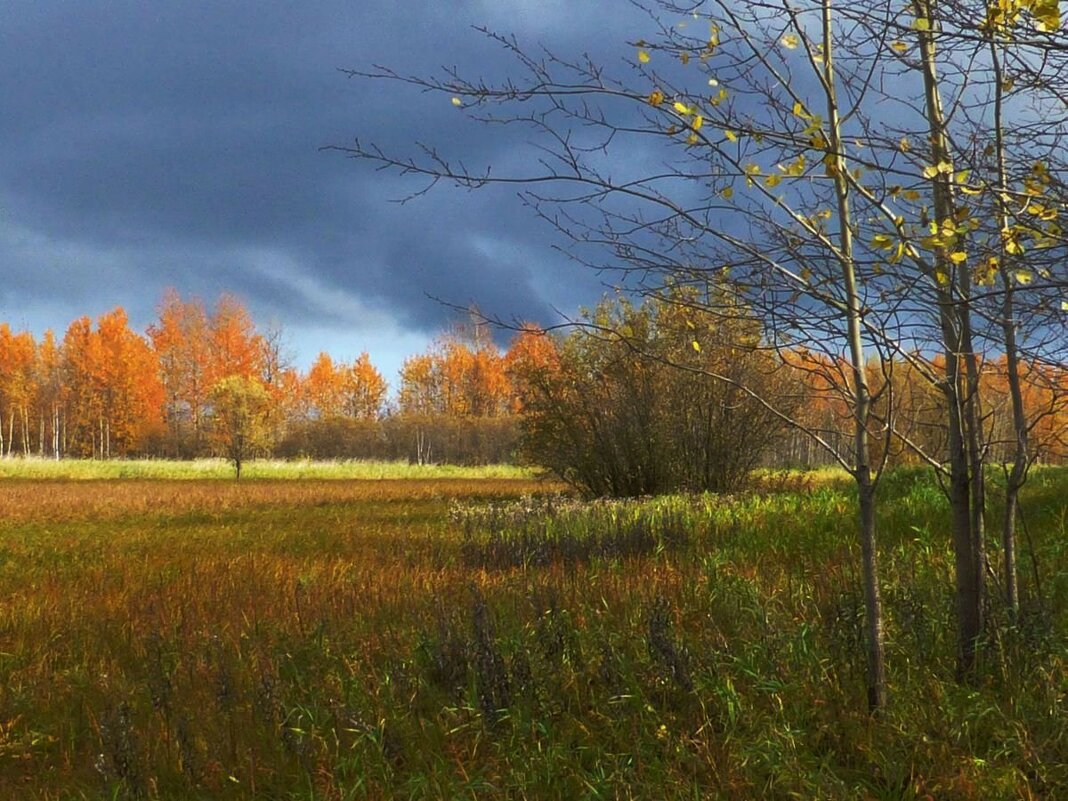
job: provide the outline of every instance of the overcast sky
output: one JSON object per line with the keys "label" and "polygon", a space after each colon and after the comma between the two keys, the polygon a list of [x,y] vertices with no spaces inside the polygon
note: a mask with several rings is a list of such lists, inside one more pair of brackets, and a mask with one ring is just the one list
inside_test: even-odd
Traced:
{"label": "overcast sky", "polygon": [[472,163],[498,164],[529,156],[492,130],[470,122],[444,98],[347,78],[337,70],[385,63],[406,72],[431,73],[442,65],[456,65],[471,75],[498,76],[509,63],[470,26],[485,25],[568,53],[600,49],[608,58],[623,58],[626,42],[650,31],[625,0],[347,0],[343,2],[222,0],[155,4],[139,0],[15,0],[5,6],[0,36],[0,319],[18,328],[63,330],[73,318],[124,306],[139,331],[152,321],[158,298],[169,285],[210,302],[223,290],[243,297],[260,323],[281,322],[299,366],[306,366],[321,348],[347,359],[366,349],[392,380],[403,356],[421,350],[451,315],[427,294],[508,317],[549,321],[554,307],[570,311],[601,296],[601,280],[551,249],[556,237],[505,189],[472,193],[445,187],[403,207],[389,201],[416,186],[319,148],[360,139],[401,146],[425,139]]}

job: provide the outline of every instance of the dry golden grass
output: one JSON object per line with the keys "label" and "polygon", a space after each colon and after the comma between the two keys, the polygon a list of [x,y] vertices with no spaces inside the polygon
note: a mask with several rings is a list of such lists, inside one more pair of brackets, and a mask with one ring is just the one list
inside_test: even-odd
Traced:
{"label": "dry golden grass", "polygon": [[159,515],[172,516],[190,513],[219,514],[249,507],[310,506],[347,503],[514,497],[522,494],[561,491],[565,487],[555,482],[530,479],[447,479],[316,480],[289,481],[267,480],[219,481],[214,479],[138,480],[93,481],[10,479],[0,480],[0,519],[13,523],[51,522],[60,523],[76,520],[102,521],[132,515]]}
{"label": "dry golden grass", "polygon": [[[889,488],[881,511],[893,702],[883,720],[865,714],[850,499],[839,484],[822,481],[732,498],[665,499],[624,505],[527,502],[488,513],[451,514],[454,503],[481,504],[560,490],[560,485],[518,480],[348,481],[0,481],[0,799],[145,799],[610,798],[1053,798],[1068,785],[1068,740],[1062,734],[1066,596],[1064,472],[1038,474],[1028,488],[1029,518],[1046,584],[1049,626],[1002,631],[979,688],[958,688],[953,682],[947,544],[940,535],[944,509],[936,487],[905,474]],[[539,532],[555,544],[547,558],[530,537]]]}

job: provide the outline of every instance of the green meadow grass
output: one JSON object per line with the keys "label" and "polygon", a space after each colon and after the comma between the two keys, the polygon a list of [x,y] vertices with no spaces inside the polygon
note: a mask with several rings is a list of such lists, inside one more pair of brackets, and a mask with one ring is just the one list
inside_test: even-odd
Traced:
{"label": "green meadow grass", "polygon": [[728,497],[678,496],[627,502],[578,502],[553,485],[524,480],[266,481],[15,481],[0,483],[0,799],[374,799],[383,798],[596,799],[1059,799],[1068,791],[1068,469],[1037,470],[1023,495],[1028,534],[1020,548],[1025,613],[1011,626],[994,597],[976,685],[953,682],[952,579],[945,501],[927,472],[912,470],[887,475],[879,517],[887,622],[890,706],[880,718],[865,713],[862,597],[849,484],[838,480],[765,481],[778,487]]}
{"label": "green meadow grass", "polygon": [[[535,477],[537,471],[530,468],[507,465],[464,466],[427,464],[421,465],[402,462],[359,460],[332,461],[284,460],[251,460],[243,466],[242,479],[315,480],[342,479],[438,479],[445,478],[468,479],[522,479]],[[90,480],[113,479],[158,479],[179,480],[202,479],[234,479],[234,467],[224,459],[168,460],[150,459],[112,460],[50,459],[30,457],[0,460],[0,478]]]}

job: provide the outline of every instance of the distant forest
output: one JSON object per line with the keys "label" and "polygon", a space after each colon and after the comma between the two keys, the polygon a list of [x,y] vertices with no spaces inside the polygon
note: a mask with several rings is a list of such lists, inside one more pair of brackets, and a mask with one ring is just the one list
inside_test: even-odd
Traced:
{"label": "distant forest", "polygon": [[[801,466],[827,463],[829,457],[808,434],[785,426],[738,391],[703,373],[721,374],[726,367],[781,399],[790,397],[805,427],[835,441],[849,437],[849,407],[834,392],[844,366],[803,350],[765,350],[752,320],[748,347],[738,347],[746,332],[723,332],[723,321],[701,321],[707,344],[696,346],[694,320],[672,320],[666,304],[607,301],[567,334],[555,336],[529,325],[516,333],[506,351],[496,346],[485,325],[462,323],[443,333],[426,352],[412,355],[402,364],[395,393],[366,352],[347,362],[322,352],[307,371],[298,370],[286,359],[280,330],[259,328],[242,302],[225,294],[211,307],[170,290],[158,305],[158,319],[142,334],[131,330],[125,310],[117,308],[93,322],[86,316],[72,322],[61,339],[47,331],[40,339],[0,322],[0,451],[5,456],[32,455],[58,458],[189,457],[219,455],[225,450],[216,433],[213,387],[236,375],[265,389],[260,456],[387,459],[471,464],[532,460],[613,495],[680,486],[713,487],[725,480],[709,472],[745,470],[754,465]],[[1065,376],[1062,370],[1029,367],[1025,385],[1032,407],[1048,411],[1034,425],[1034,447],[1045,462],[1066,460]],[[939,397],[902,362],[894,374],[896,415],[931,452],[939,452]],[[992,404],[985,410],[987,439],[993,460],[1009,458],[1012,435],[1004,361],[985,362],[982,377]],[[615,334],[598,334],[597,315],[612,322]],[[911,460],[905,450],[891,456],[897,463]],[[612,485],[618,481],[637,483],[629,490]]]}

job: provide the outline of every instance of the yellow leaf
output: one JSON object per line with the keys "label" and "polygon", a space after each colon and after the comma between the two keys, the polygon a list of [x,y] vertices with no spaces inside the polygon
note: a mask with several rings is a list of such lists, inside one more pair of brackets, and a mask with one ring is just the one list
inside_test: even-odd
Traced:
{"label": "yellow leaf", "polygon": [[792,110],[794,115],[804,118],[806,116],[805,113],[803,104],[799,101],[795,101],[794,105]]}
{"label": "yellow leaf", "polygon": [[699,343],[695,340],[691,342],[691,344],[694,351],[698,352],[702,351]]}
{"label": "yellow leaf", "polygon": [[702,115],[698,115],[694,117],[692,123],[692,127],[694,131],[701,130],[704,121]]}
{"label": "yellow leaf", "polygon": [[638,50],[638,61],[643,64],[649,63],[650,59],[649,53],[645,50]]}
{"label": "yellow leaf", "polygon": [[765,183],[768,188],[773,188],[778,185],[781,181],[781,177],[777,174],[771,174],[765,179]]}
{"label": "yellow leaf", "polygon": [[1068,301],[1062,301],[1061,304],[1061,310],[1064,311],[1068,312]]}
{"label": "yellow leaf", "polygon": [[696,145],[699,141],[699,137],[695,132],[691,132],[686,140],[689,145]]}
{"label": "yellow leaf", "polygon": [[783,36],[781,40],[782,45],[788,49],[792,50],[797,48],[800,42],[800,41],[797,35],[791,33]]}
{"label": "yellow leaf", "polygon": [[914,201],[919,200],[921,196],[919,192],[911,189],[907,190],[903,193],[905,199],[910,201]]}
{"label": "yellow leaf", "polygon": [[680,55],[680,60],[683,65],[688,64],[691,58],[689,52],[683,51]]}
{"label": "yellow leaf", "polygon": [[912,24],[912,29],[919,31],[931,31],[931,24],[929,19],[921,17],[914,20]]}
{"label": "yellow leaf", "polygon": [[733,197],[734,191],[731,186],[727,186],[720,192],[721,196],[725,199],[730,199]]}
{"label": "yellow leaf", "polygon": [[1017,283],[1024,285],[1030,284],[1032,280],[1032,275],[1029,271],[1023,270],[1016,270],[1013,275]]}
{"label": "yellow leaf", "polygon": [[901,152],[908,153],[911,149],[911,143],[907,137],[902,137],[899,143],[899,148]]}
{"label": "yellow leaf", "polygon": [[453,106],[460,107],[463,105],[463,101],[458,97],[455,96],[451,98],[451,102]]}
{"label": "yellow leaf", "polygon": [[955,264],[960,264],[967,260],[967,254],[962,251],[955,251],[949,254],[949,259]]}
{"label": "yellow leaf", "polygon": [[900,40],[898,40],[891,43],[891,48],[899,53],[904,53],[909,49],[909,45],[905,42]]}
{"label": "yellow leaf", "polygon": [[693,111],[688,105],[677,100],[673,105],[674,110],[678,113],[685,116],[691,115]]}
{"label": "yellow leaf", "polygon": [[729,130],[724,130],[724,135],[728,141],[733,142],[738,142],[738,137],[733,131]]}
{"label": "yellow leaf", "polygon": [[1060,16],[1058,0],[1034,0],[1031,10],[1038,24],[1039,29],[1045,31],[1056,31],[1060,26]]}
{"label": "yellow leaf", "polygon": [[662,91],[658,90],[655,90],[649,95],[648,100],[649,104],[655,107],[659,106],[663,103],[664,95]]}
{"label": "yellow leaf", "polygon": [[832,216],[832,212],[828,209],[824,209],[817,212],[816,216],[821,219],[825,220],[829,220]]}
{"label": "yellow leaf", "polygon": [[923,177],[929,179],[936,177],[938,174],[938,170],[936,166],[926,166],[923,171]]}
{"label": "yellow leaf", "polygon": [[936,271],[935,276],[937,283],[941,286],[946,286],[950,283],[950,278],[948,274],[943,271]]}
{"label": "yellow leaf", "polygon": [[761,172],[761,168],[757,165],[753,163],[749,163],[744,166],[744,171],[749,175],[759,175]]}

